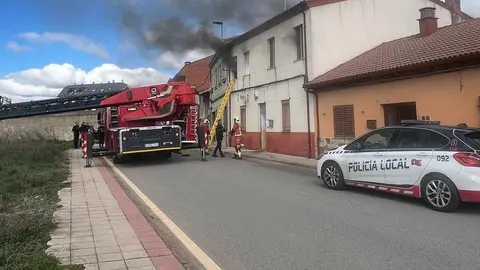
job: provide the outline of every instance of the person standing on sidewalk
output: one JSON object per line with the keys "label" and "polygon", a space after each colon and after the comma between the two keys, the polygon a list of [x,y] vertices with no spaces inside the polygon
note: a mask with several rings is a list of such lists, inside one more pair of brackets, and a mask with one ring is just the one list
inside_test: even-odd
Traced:
{"label": "person standing on sidewalk", "polygon": [[86,163],[85,167],[91,167],[92,165],[93,148],[95,137],[93,133],[93,129],[89,129],[87,133],[87,148],[86,159]]}
{"label": "person standing on sidewalk", "polygon": [[219,152],[221,157],[225,157],[222,151],[221,146],[222,148],[222,143],[225,130],[222,124],[221,125],[221,120],[218,120],[215,132],[216,144],[212,157],[217,157],[216,152],[217,154],[217,149]]}
{"label": "person standing on sidewalk", "polygon": [[75,122],[75,124],[72,129],[72,130],[74,137],[73,141],[74,145],[74,148],[77,149],[79,148],[79,143],[80,129],[79,122]]}

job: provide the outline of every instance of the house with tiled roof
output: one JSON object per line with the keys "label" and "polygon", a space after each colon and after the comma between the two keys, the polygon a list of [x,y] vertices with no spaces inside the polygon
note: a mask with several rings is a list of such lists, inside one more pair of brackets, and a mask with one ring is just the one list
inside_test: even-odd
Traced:
{"label": "house with tiled roof", "polygon": [[176,75],[179,75],[185,76],[185,81],[190,85],[195,87],[196,91],[199,95],[199,118],[205,118],[208,113],[210,102],[208,98],[204,98],[203,93],[207,92],[210,88],[210,73],[209,64],[213,58],[213,55],[194,61],[190,62],[191,61],[186,62],[182,68]]}
{"label": "house with tiled roof", "polygon": [[447,125],[457,125],[461,123],[476,127],[480,126],[480,19],[474,19],[448,26],[439,27],[435,7],[420,8],[420,18],[416,21],[418,29],[417,34],[383,43],[311,80],[304,86],[315,94],[318,108],[316,114],[319,131],[320,150],[344,143],[372,129],[386,125],[394,125],[405,119],[434,120]]}
{"label": "house with tiled roof", "polygon": [[195,86],[197,93],[202,93],[210,88],[210,79],[209,74],[210,76],[209,64],[213,57],[213,55],[191,62],[186,62],[182,68],[177,75],[181,75],[185,76],[185,81],[192,86]]}
{"label": "house with tiled roof", "polygon": [[[210,67],[212,76],[211,92],[212,112],[215,112],[223,96],[224,89],[230,78],[236,78],[227,112],[229,121],[238,115],[244,128],[243,141],[246,148],[296,156],[314,157],[319,143],[316,122],[316,96],[302,88],[310,80],[380,44],[414,34],[418,31],[418,9],[425,7],[436,7],[439,27],[458,23],[472,18],[460,10],[460,1],[454,0],[305,0],[230,41],[226,50],[230,56],[214,58]],[[219,80],[214,82],[216,71],[223,74]],[[220,63],[228,68],[218,70]],[[227,59],[228,63],[223,63]]]}

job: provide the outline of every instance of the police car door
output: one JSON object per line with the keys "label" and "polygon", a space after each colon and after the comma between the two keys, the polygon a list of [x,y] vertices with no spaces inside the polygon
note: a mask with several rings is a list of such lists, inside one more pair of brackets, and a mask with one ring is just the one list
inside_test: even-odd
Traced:
{"label": "police car door", "polygon": [[395,131],[394,129],[387,128],[385,129],[380,129],[367,134],[364,136],[358,139],[344,149],[349,151],[345,155],[347,163],[345,177],[345,179],[352,181],[356,181],[378,183],[385,183],[385,177],[384,173],[381,169],[381,165],[384,159],[384,157],[388,149],[389,140],[392,138]]}
{"label": "police car door", "polygon": [[432,139],[435,139],[429,130],[417,128],[401,128],[392,141],[389,147],[390,148],[385,157],[383,167],[385,171],[386,183],[392,185],[410,187],[414,185],[421,177],[425,169],[432,159],[433,155]]}

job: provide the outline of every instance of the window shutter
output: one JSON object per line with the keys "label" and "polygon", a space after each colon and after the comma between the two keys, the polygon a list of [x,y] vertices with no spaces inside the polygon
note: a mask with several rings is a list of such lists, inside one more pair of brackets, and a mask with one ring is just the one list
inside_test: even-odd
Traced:
{"label": "window shutter", "polygon": [[343,106],[334,106],[333,110],[334,130],[334,136],[337,138],[355,138],[354,113],[354,109],[353,105],[345,105]]}
{"label": "window shutter", "polygon": [[350,106],[345,106],[344,111],[344,134],[345,132],[344,137],[355,137],[354,135],[355,131],[354,122],[354,114],[353,105]]}

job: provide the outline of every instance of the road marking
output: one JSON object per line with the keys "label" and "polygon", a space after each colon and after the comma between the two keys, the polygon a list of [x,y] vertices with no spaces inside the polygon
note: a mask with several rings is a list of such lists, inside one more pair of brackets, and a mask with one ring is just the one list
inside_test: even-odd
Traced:
{"label": "road marking", "polygon": [[170,230],[185,246],[198,260],[207,270],[214,269],[220,270],[222,269],[203,251],[164,213],[123,173],[110,161],[106,157],[104,159],[108,164],[142,200],[152,211]]}

